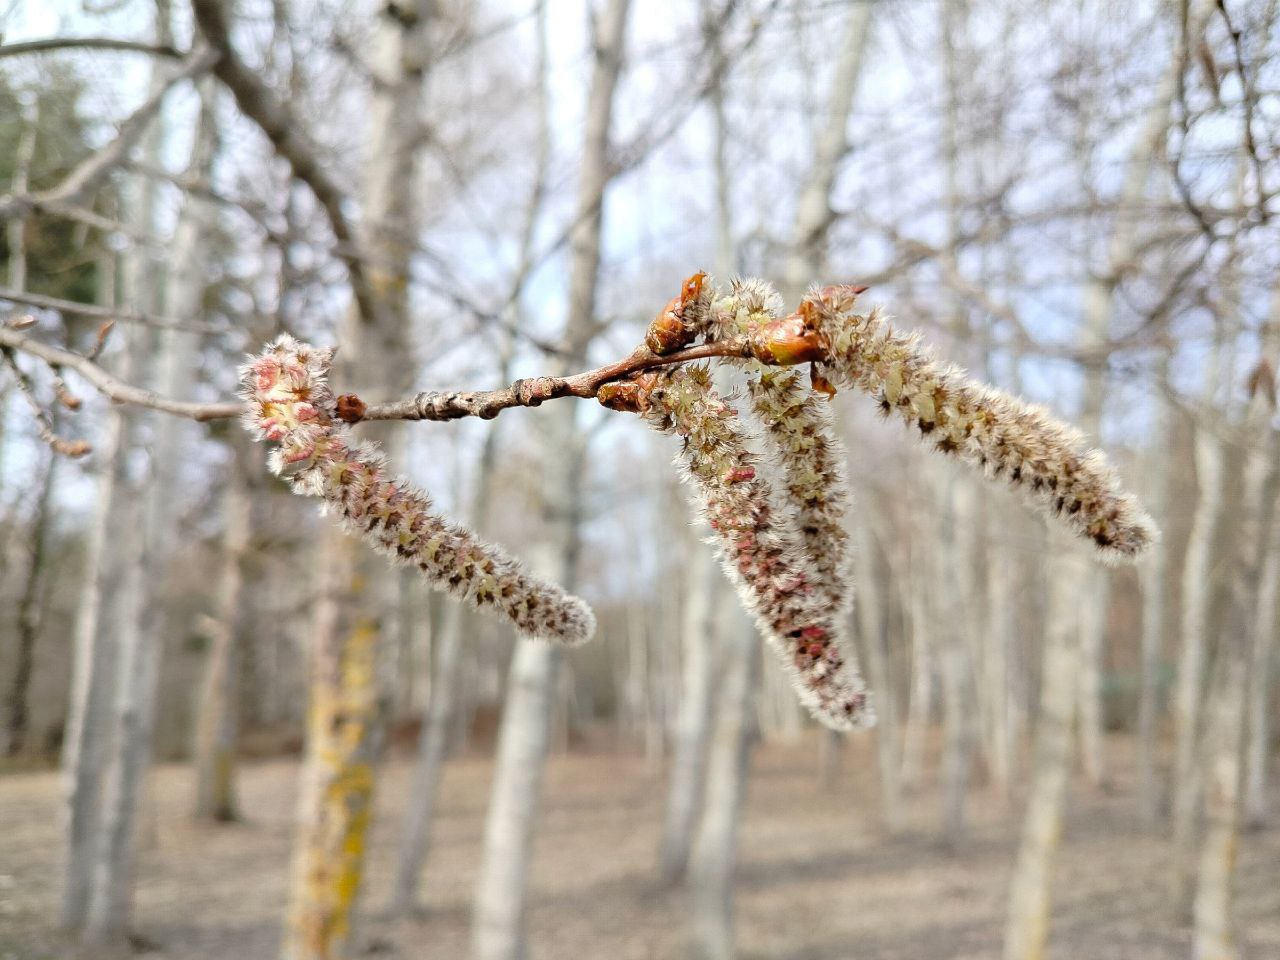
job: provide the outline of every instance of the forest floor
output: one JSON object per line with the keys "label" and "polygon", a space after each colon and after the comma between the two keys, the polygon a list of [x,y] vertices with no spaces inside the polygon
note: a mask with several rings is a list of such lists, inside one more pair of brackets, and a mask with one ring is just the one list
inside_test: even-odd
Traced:
{"label": "forest floor", "polygon": [[[953,851],[938,842],[939,794],[933,783],[913,792],[904,805],[905,831],[890,839],[881,826],[869,743],[847,743],[839,785],[825,790],[818,775],[816,735],[794,743],[763,745],[754,756],[737,883],[737,930],[742,960],[988,960],[999,956],[1007,890],[1019,824],[1017,812],[981,787],[970,796],[968,837]],[[529,909],[530,960],[674,960],[685,955],[686,897],[654,882],[664,796],[662,770],[642,758],[586,749],[551,759],[539,824]],[[276,954],[287,883],[298,766],[295,759],[246,764],[240,784],[245,823],[216,827],[191,822],[191,770],[170,764],[155,770],[144,817],[135,914],[138,945],[148,957],[178,960],[271,960]],[[1189,931],[1172,923],[1166,896],[1169,843],[1138,828],[1127,781],[1128,743],[1114,739],[1109,746],[1117,780],[1107,792],[1074,787],[1055,883],[1050,957],[1092,960],[1149,960],[1190,957]],[[448,764],[419,915],[392,922],[385,913],[411,764],[405,757],[390,762],[382,779],[359,942],[362,953],[379,957],[454,960],[468,956],[470,901],[480,856],[491,762],[466,756]],[[44,771],[0,778],[0,960],[49,960],[73,955],[53,929],[57,883],[59,778]],[[1280,958],[1280,828],[1244,835],[1240,849],[1237,912],[1245,958]]]}

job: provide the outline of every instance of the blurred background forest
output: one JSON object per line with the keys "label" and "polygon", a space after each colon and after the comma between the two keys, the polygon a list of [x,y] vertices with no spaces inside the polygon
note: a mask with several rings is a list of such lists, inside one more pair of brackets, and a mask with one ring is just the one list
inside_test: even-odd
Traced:
{"label": "blurred background forest", "polygon": [[[1280,846],[1275,796],[1280,441],[1274,371],[1280,355],[1280,4],[1272,0],[865,0],[455,2],[446,0],[9,0],[0,6],[0,958],[16,960],[138,951],[165,957],[790,958],[1280,957]],[[670,462],[675,448],[630,417],[569,399],[483,421],[367,426],[441,506],[591,601],[601,621],[596,641],[571,653],[517,638],[343,538],[264,469],[264,455],[232,418],[201,420],[199,405],[233,401],[242,359],[279,331],[341,349],[336,386],[375,401],[587,368],[628,354],[661,306],[695,270],[772,279],[792,305],[811,282],[870,283],[866,296],[981,378],[1049,407],[1096,438],[1164,531],[1138,566],[1107,569],[1062,544],[1022,505],[904,435],[863,396],[834,399],[856,503],[854,635],[881,722],[843,737],[811,723],[714,562]],[[95,371],[194,405],[175,417],[142,403],[110,404],[94,386]]]}

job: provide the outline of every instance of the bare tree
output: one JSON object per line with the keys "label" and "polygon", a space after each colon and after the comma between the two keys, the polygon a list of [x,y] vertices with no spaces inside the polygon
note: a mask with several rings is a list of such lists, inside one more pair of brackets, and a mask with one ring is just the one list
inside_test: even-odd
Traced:
{"label": "bare tree", "polygon": [[[478,960],[519,960],[525,953],[526,888],[534,825],[547,746],[551,704],[560,657],[555,647],[522,639],[513,655],[498,748],[498,756],[485,833],[485,854],[477,889],[473,921],[473,956]],[[575,223],[570,236],[569,318],[564,331],[561,363],[581,362],[596,329],[596,296],[600,265],[604,194],[612,175],[609,163],[610,130],[624,50],[629,0],[609,0],[591,31],[594,53],[579,174]],[[539,572],[571,586],[576,577],[583,441],[576,431],[573,409],[551,410],[544,418],[544,460],[542,485],[544,528],[541,558],[535,565]]]}

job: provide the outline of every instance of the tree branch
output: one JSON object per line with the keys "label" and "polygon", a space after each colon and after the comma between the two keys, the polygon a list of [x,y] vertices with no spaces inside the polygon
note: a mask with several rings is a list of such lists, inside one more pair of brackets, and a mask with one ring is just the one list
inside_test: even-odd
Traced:
{"label": "tree branch", "polygon": [[286,105],[235,52],[223,3],[219,0],[193,0],[192,7],[201,32],[218,56],[213,72],[232,93],[242,113],[259,126],[278,154],[288,162],[295,176],[309,187],[325,211],[350,277],[354,297],[362,317],[369,322],[377,315],[377,302],[361,256],[356,229],[344,209],[350,202],[348,195],[328,173],[317,152],[304,133],[303,126]]}
{"label": "tree branch", "polygon": [[37,208],[83,204],[111,171],[122,162],[158,113],[168,92],[180,82],[197,76],[213,66],[215,54],[202,48],[189,54],[180,67],[165,83],[121,124],[117,136],[83,161],[55,187],[32,194],[6,195],[0,198],[0,220],[23,215]]}
{"label": "tree branch", "polygon": [[113,308],[67,300],[0,286],[0,301],[6,301],[88,318],[140,324],[158,328],[166,328],[201,333],[216,334],[228,332],[229,327],[193,321],[183,320],[164,316],[117,310]]}
{"label": "tree branch", "polygon": [[[659,357],[643,346],[622,360],[567,377],[540,377],[517,380],[505,388],[488,391],[427,391],[405,400],[368,405],[352,395],[345,395],[340,414],[351,423],[367,420],[447,421],[469,417],[491,419],[511,407],[537,407],[547,400],[568,397],[594,399],[601,386],[653,368],[717,357],[749,357],[753,355],[747,340],[740,338],[701,345]],[[202,422],[241,416],[245,407],[240,401],[200,402],[176,400],[120,380],[83,355],[38,340],[26,333],[0,325],[0,349],[24,352],[54,367],[73,370],[95,389],[114,402],[144,407]]]}
{"label": "tree branch", "polygon": [[0,45],[0,58],[30,54],[39,54],[69,50],[92,50],[141,53],[168,59],[182,59],[185,54],[173,46],[126,39],[103,37],[52,37]]}

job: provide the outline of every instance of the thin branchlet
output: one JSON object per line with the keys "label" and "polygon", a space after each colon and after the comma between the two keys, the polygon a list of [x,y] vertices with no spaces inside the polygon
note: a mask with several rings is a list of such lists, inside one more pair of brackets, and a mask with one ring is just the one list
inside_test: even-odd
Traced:
{"label": "thin branchlet", "polygon": [[788,672],[801,700],[821,722],[836,730],[870,725],[874,720],[867,691],[843,636],[844,613],[813,580],[812,564],[787,517],[778,515],[768,483],[757,471],[756,458],[749,452],[744,428],[735,411],[713,388],[706,368],[687,366],[646,377],[640,408],[648,423],[661,431],[684,438],[677,460],[687,481],[697,487],[699,504],[712,530],[720,561]]}
{"label": "thin branchlet", "polygon": [[587,604],[557,587],[523,573],[516,561],[464,528],[435,515],[430,498],[403,478],[392,476],[375,444],[353,441],[349,426],[336,416],[336,400],[326,381],[333,351],[316,349],[284,335],[255,358],[242,370],[246,425],[255,438],[279,444],[267,460],[272,471],[287,480],[295,492],[322,498],[325,512],[339,518],[347,532],[360,537],[394,561],[415,566],[429,584],[481,608],[505,615],[522,635],[574,645],[588,641],[595,631],[595,618]]}

